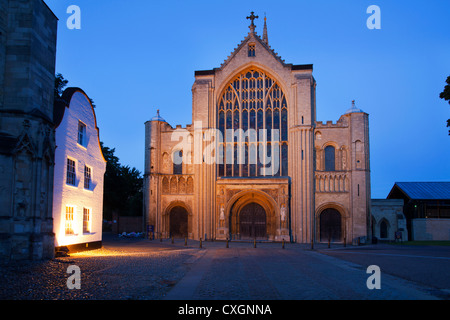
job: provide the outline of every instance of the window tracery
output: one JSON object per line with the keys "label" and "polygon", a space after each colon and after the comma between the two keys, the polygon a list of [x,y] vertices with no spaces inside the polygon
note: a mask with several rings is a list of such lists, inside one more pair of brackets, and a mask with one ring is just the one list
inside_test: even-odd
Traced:
{"label": "window tracery", "polygon": [[223,140],[218,149],[223,155],[223,162],[218,164],[218,175],[228,177],[250,177],[266,175],[273,176],[288,176],[288,125],[286,96],[277,82],[270,76],[264,72],[255,68],[244,71],[233,78],[223,92],[218,104],[218,129],[222,134]]}

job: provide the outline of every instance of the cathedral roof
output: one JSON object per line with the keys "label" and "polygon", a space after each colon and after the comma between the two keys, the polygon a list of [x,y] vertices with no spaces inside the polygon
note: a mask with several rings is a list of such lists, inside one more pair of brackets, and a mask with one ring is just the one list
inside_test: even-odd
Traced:
{"label": "cathedral roof", "polygon": [[219,69],[223,69],[233,58],[247,43],[252,38],[259,42],[267,51],[271,53],[273,57],[277,60],[278,60],[283,66],[290,65],[285,63],[285,59],[284,61],[268,44],[268,42],[266,39],[264,40],[253,30],[255,29],[251,29],[251,30],[248,34],[234,50],[230,55],[221,65]]}
{"label": "cathedral roof", "polygon": [[[313,64],[295,65],[288,63],[278,55],[278,53],[274,51],[268,43],[267,27],[266,18],[264,18],[264,22],[263,37],[259,36],[255,30],[256,26],[252,23],[249,27],[250,31],[247,36],[243,39],[227,58],[219,67],[212,70],[205,70],[195,71],[195,75],[210,75],[214,74],[216,70],[222,70],[227,64],[231,62],[238,52],[250,41],[257,41],[263,47],[279,62],[286,67],[291,67],[292,70],[312,70]],[[258,16],[253,16],[253,19],[258,18]],[[246,18],[249,19],[251,16]]]}

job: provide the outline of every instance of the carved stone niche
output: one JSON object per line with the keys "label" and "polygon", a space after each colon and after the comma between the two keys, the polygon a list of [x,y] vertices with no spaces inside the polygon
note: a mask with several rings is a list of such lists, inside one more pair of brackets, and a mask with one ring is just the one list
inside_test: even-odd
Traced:
{"label": "carved stone niche", "polygon": [[227,215],[225,212],[225,205],[224,203],[220,203],[218,207],[218,226],[217,230],[216,239],[221,240],[226,240],[229,236],[229,231],[227,221]]}

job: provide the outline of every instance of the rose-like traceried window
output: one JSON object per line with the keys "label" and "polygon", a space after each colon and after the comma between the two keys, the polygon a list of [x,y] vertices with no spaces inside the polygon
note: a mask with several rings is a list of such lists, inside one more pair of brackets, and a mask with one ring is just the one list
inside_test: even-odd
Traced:
{"label": "rose-like traceried window", "polygon": [[223,139],[219,144],[218,153],[219,151],[218,174],[221,177],[288,176],[288,137],[287,104],[285,95],[278,83],[266,73],[257,69],[249,69],[235,76],[225,88],[222,93],[218,102],[218,129],[222,134]]}

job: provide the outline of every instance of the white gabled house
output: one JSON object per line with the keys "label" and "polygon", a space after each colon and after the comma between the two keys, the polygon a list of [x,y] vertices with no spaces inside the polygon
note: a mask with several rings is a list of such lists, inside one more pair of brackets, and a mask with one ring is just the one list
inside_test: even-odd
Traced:
{"label": "white gabled house", "polygon": [[55,238],[55,248],[68,247],[70,251],[98,248],[102,245],[103,190],[104,176],[106,164],[100,145],[99,135],[94,108],[85,92],[78,88],[67,88],[64,92],[62,97],[65,102],[55,107],[54,115],[56,143],[55,159],[53,205],[53,218]]}

